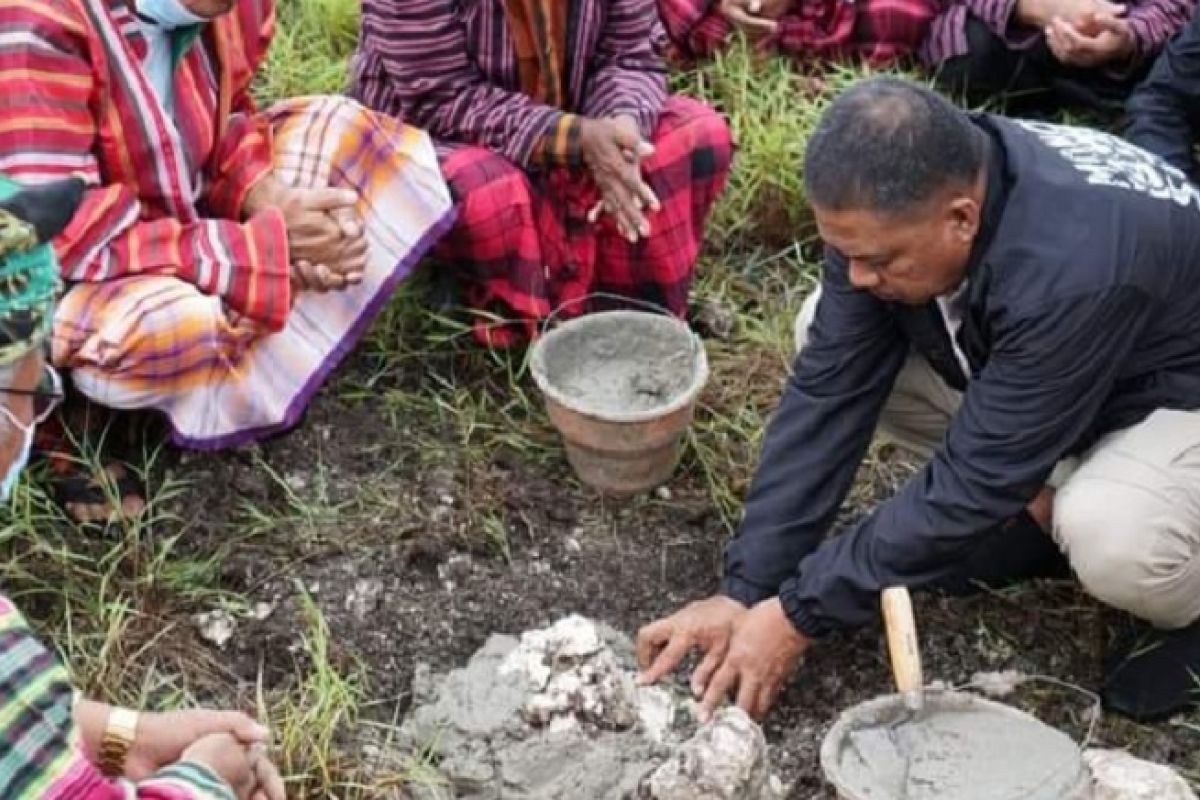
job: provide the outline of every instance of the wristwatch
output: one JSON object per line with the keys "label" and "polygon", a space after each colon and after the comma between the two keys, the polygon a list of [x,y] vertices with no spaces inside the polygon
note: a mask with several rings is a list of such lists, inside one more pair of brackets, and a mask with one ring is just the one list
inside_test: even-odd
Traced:
{"label": "wristwatch", "polygon": [[109,714],[99,751],[98,766],[107,777],[116,777],[124,774],[127,755],[135,741],[139,717],[138,712],[123,708],[113,708]]}

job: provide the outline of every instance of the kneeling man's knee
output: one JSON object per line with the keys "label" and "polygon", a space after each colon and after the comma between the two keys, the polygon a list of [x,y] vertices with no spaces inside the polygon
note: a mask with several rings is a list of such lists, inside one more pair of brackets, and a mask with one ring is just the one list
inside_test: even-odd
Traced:
{"label": "kneeling man's knee", "polygon": [[1200,534],[1192,515],[1184,513],[1169,491],[1097,479],[1070,480],[1056,498],[1054,517],[1055,534],[1085,589],[1103,602],[1129,612],[1163,629],[1184,627],[1200,617]]}

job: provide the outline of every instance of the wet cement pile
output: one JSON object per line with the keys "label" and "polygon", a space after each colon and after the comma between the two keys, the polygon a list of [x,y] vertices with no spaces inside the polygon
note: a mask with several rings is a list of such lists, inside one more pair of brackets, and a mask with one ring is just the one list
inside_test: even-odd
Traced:
{"label": "wet cement pile", "polygon": [[894,705],[888,713],[851,731],[841,747],[837,770],[846,787],[858,797],[885,800],[1039,800],[1083,800],[1088,797],[1086,773],[1078,747],[1067,735],[1011,709],[964,696],[961,702],[935,703],[918,717],[907,721],[904,710]]}
{"label": "wet cement pile", "polygon": [[591,325],[557,331],[554,339],[547,341],[541,367],[549,386],[573,408],[600,416],[615,417],[662,408],[680,397],[691,388],[696,377],[698,345],[689,332],[670,319],[653,315],[613,315],[594,315],[584,320]]}
{"label": "wet cement pile", "polygon": [[725,711],[697,733],[687,704],[661,689],[635,686],[632,647],[627,638],[579,617],[569,617],[549,628],[524,634],[522,638],[494,635],[464,668],[439,677],[422,671],[414,682],[414,711],[403,726],[400,745],[431,754],[438,776],[407,787],[416,800],[557,800],[561,798],[599,800],[772,800],[783,795],[777,780],[768,774],[766,744],[759,727],[738,711]]}

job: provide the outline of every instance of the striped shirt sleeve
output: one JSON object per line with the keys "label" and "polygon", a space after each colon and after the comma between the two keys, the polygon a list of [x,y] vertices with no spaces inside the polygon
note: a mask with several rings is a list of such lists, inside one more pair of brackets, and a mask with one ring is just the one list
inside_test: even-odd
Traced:
{"label": "striped shirt sleeve", "polygon": [[1134,57],[1138,61],[1154,57],[1165,45],[1167,41],[1186,25],[1195,7],[1195,0],[1148,0],[1131,6],[1127,16],[1133,34],[1135,46]]}
{"label": "striped shirt sleeve", "polygon": [[[503,89],[487,81],[473,62],[467,46],[465,29],[450,0],[364,0],[360,49],[354,94],[367,105],[402,118],[438,138],[486,147],[521,165],[532,165],[543,152],[564,115],[559,109],[540,104],[520,93]],[[500,13],[487,23],[494,26],[504,25],[504,17]],[[490,35],[499,37],[504,33],[496,27]]]}
{"label": "striped shirt sleeve", "polygon": [[665,64],[655,50],[654,44],[660,33],[656,4],[639,0],[611,0],[608,5],[606,22],[594,61],[582,112],[586,115],[599,118],[627,115],[635,118],[644,138],[649,139],[652,135],[662,108],[667,98],[667,81]]}
{"label": "striped shirt sleeve", "polygon": [[215,216],[230,219],[240,219],[245,200],[252,186],[271,172],[273,164],[271,132],[266,119],[258,114],[251,92],[254,74],[265,57],[274,34],[275,19],[274,4],[269,0],[254,0],[254,2],[239,2],[227,19],[235,33],[224,46],[231,47],[239,43],[246,51],[238,61],[241,69],[226,78],[232,82],[231,114],[224,122],[218,142],[206,166],[208,185],[205,200],[208,211]]}
{"label": "striped shirt sleeve", "polygon": [[68,6],[50,0],[31,0],[22,3],[0,2],[0,144],[0,171],[33,185],[77,174],[90,186],[69,227],[53,242],[66,280],[80,282],[97,282],[135,275],[171,275],[191,283],[205,293],[219,296],[233,309],[275,331],[283,328],[290,306],[290,279],[285,226],[278,211],[270,211],[244,223],[221,219],[203,220],[185,225],[173,219],[144,219],[141,201],[129,186],[103,183],[102,167],[93,151],[101,132],[93,111],[101,103],[88,56],[90,38],[84,21],[61,9]]}
{"label": "striped shirt sleeve", "polygon": [[142,783],[107,780],[83,754],[80,733],[73,720],[74,695],[66,671],[52,653],[34,637],[19,612],[8,599],[0,594],[0,740],[6,745],[0,749],[0,798],[38,798],[42,800],[236,800],[230,788],[203,765],[175,764]]}

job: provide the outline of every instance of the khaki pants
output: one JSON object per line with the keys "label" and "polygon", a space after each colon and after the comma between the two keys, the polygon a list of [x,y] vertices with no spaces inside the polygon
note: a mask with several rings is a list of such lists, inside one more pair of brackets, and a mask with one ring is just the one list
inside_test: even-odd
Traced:
{"label": "khaki pants", "polygon": [[[1106,435],[1077,461],[1060,464],[1048,483],[1057,488],[1054,507],[1054,536],[1086,590],[1100,600],[1164,628],[1181,628],[1200,618],[1200,412],[1159,409],[1140,424]],[[950,421],[961,403],[961,394],[949,387],[923,358],[912,354],[902,369],[881,416],[878,433],[922,458],[929,458],[941,442]],[[809,296],[795,322],[796,347],[802,349],[815,312],[818,293]]]}

